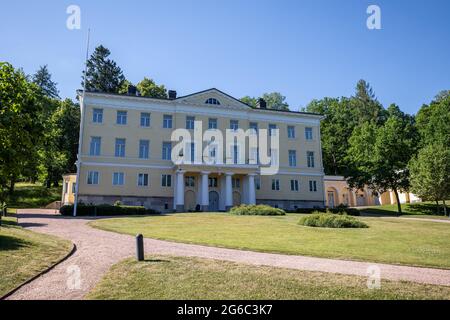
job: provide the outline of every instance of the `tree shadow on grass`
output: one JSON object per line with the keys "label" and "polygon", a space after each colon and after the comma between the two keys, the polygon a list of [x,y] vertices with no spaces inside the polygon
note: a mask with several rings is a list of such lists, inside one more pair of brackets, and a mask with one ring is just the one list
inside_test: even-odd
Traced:
{"label": "tree shadow on grass", "polygon": [[436,204],[426,203],[416,203],[414,204],[409,204],[408,207],[408,211],[410,211],[410,214],[415,214],[434,215],[443,215],[443,208],[441,207],[439,208],[439,212]]}
{"label": "tree shadow on grass", "polygon": [[30,246],[31,244],[30,242],[23,240],[19,238],[5,235],[0,235],[0,251],[6,251],[17,250],[21,248]]}

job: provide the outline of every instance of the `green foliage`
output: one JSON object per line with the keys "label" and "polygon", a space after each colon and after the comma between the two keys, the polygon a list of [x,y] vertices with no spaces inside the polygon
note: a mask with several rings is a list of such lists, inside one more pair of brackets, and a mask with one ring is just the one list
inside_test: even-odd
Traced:
{"label": "green foliage", "polygon": [[137,88],[141,94],[141,96],[147,97],[154,98],[164,99],[168,97],[167,92],[167,91],[164,85],[162,85],[158,86],[153,80],[145,77],[142,81],[137,84]]}
{"label": "green foliage", "polygon": [[441,93],[441,95],[437,97],[438,98],[429,105],[424,105],[419,111],[416,117],[417,127],[421,137],[421,147],[431,144],[438,143],[443,144],[448,146],[450,142],[450,95]]}
{"label": "green foliage", "polygon": [[417,156],[413,158],[409,164],[409,167],[411,175],[411,191],[424,200],[445,200],[450,198],[450,147],[437,142],[426,146],[420,150]]}
{"label": "green foliage", "polygon": [[361,221],[353,217],[345,215],[338,215],[327,213],[316,212],[308,216],[302,217],[299,222],[300,226],[301,225],[312,227],[335,228],[368,228],[368,225]]}
{"label": "green foliage", "polygon": [[54,99],[59,98],[59,92],[57,88],[57,84],[51,79],[51,75],[48,69],[47,65],[45,65],[40,67],[38,71],[33,75],[32,79],[33,83],[34,83],[40,87],[44,95],[50,98]]}
{"label": "green foliage", "polygon": [[314,100],[305,108],[309,112],[322,114],[326,117],[321,123],[321,131],[323,155],[323,161],[326,174],[330,174],[335,175],[344,174],[348,165],[345,159],[346,154],[349,147],[349,140],[355,127],[358,123],[358,119],[350,102],[350,99],[346,98],[337,99],[331,98],[325,98],[321,100]]}
{"label": "green foliage", "polygon": [[128,92],[129,87],[134,85],[132,84],[134,83],[132,83],[128,80],[124,80],[120,86],[118,92],[120,94],[127,94]]}
{"label": "green foliage", "polygon": [[237,215],[250,215],[271,216],[281,216],[286,215],[285,211],[281,209],[272,207],[267,205],[241,205],[237,207],[234,207],[230,210],[230,214]]}
{"label": "green foliage", "polygon": [[[95,216],[93,215],[102,216],[114,216],[137,215],[146,215],[159,214],[159,212],[155,210],[151,209],[146,209],[145,207],[137,206],[108,205],[105,204],[101,205],[93,205],[79,204],[77,208],[77,216]],[[65,216],[73,216],[73,205],[67,205],[60,208],[60,213]]]}
{"label": "green foliage", "polygon": [[18,177],[31,167],[35,165],[43,128],[41,121],[41,114],[43,109],[42,100],[42,92],[38,86],[29,82],[23,72],[14,69],[11,64],[2,62],[0,65],[0,202],[6,200],[7,189],[12,194],[14,185]]}
{"label": "green foliage", "polygon": [[391,106],[388,110],[389,117],[384,124],[380,126],[373,122],[366,122],[355,129],[349,141],[350,143],[346,158],[348,165],[347,176],[350,187],[362,188],[365,184],[378,193],[382,193],[388,190],[392,190],[396,193],[399,211],[401,214],[401,206],[398,197],[398,191],[407,191],[409,188],[409,171],[407,168],[408,163],[417,150],[417,142],[419,138],[414,123],[413,117],[403,113],[395,106]]}
{"label": "green foliage", "polygon": [[82,87],[84,85],[84,81],[86,81],[86,91],[96,91],[108,93],[118,93],[121,86],[125,79],[125,78],[121,69],[113,60],[109,59],[110,54],[110,50],[101,45],[94,49],[94,52],[87,61],[87,71],[85,75],[83,71]]}
{"label": "green foliage", "polygon": [[[270,93],[264,93],[262,97],[266,102],[267,104],[267,108],[271,109],[282,110],[289,110],[289,105],[285,102],[286,98],[285,96],[278,92],[274,92]],[[253,108],[257,106],[258,100],[257,98],[248,96],[243,97],[239,100],[247,104]]]}

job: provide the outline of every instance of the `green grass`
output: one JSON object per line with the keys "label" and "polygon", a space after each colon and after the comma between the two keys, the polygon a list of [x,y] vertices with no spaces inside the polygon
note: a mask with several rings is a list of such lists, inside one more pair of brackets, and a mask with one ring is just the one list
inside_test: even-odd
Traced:
{"label": "green grass", "polygon": [[137,262],[131,259],[126,260],[112,267],[102,280],[86,297],[87,299],[140,300],[144,299],[191,300],[207,299],[216,300],[227,299],[231,300],[244,299],[254,300],[271,299],[413,299],[450,299],[450,287],[420,284],[408,282],[397,282],[382,280],[380,289],[367,289],[367,278],[363,277],[259,266],[253,266],[223,261],[195,258],[156,256],[144,262]]}
{"label": "green grass", "polygon": [[365,217],[359,219],[365,222],[370,228],[358,229],[340,229],[314,228],[297,225],[301,215],[293,214],[278,217],[244,216],[236,216],[225,214],[190,213],[173,215],[108,219],[90,222],[91,226],[106,230],[133,235],[141,233],[146,237],[151,238],[248,250],[355,260],[380,262],[396,264],[438,267],[450,269],[450,224],[391,218],[384,219]]}
{"label": "green grass", "polygon": [[55,201],[61,200],[62,187],[53,187],[49,189],[39,184],[19,183],[15,186],[15,190],[12,196],[10,196],[7,202],[9,208],[35,208],[44,207],[49,204]]}
{"label": "green grass", "polygon": [[70,242],[51,236],[36,233],[22,228],[16,225],[17,221],[15,217],[2,218],[3,225],[0,229],[0,297],[27,280],[46,269],[63,257],[71,250],[72,246]]}
{"label": "green grass", "polygon": [[[430,216],[445,217],[443,211],[442,202],[440,202],[440,211],[438,215],[437,210],[437,205],[433,202],[419,202],[421,203],[402,204],[402,215],[407,216],[413,215],[416,216]],[[361,209],[361,214],[390,215],[398,215],[398,210],[397,203],[393,205],[386,205],[370,207]],[[450,212],[450,207],[447,207],[447,211]],[[448,206],[449,201],[447,201]]]}

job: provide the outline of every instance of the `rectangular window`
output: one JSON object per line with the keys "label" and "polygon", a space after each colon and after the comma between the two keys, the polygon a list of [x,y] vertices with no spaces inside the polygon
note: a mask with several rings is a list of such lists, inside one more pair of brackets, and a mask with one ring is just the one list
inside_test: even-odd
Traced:
{"label": "rectangular window", "polygon": [[218,179],[215,177],[210,178],[208,180],[208,184],[210,188],[217,188],[218,186]]}
{"label": "rectangular window", "polygon": [[172,115],[164,115],[163,118],[163,128],[172,128]]}
{"label": "rectangular window", "polygon": [[269,124],[269,136],[276,136],[276,132],[275,130],[277,129],[277,125],[275,124]]}
{"label": "rectangular window", "polygon": [[249,125],[250,130],[252,134],[257,134],[258,132],[258,123],[253,122],[252,121]]}
{"label": "rectangular window", "polygon": [[293,139],[296,137],[295,132],[295,127],[293,126],[288,126],[287,128],[288,138]]}
{"label": "rectangular window", "polygon": [[162,175],[162,187],[171,187],[172,185],[172,176],[170,175]]}
{"label": "rectangular window", "polygon": [[195,187],[195,177],[191,176],[186,176],[185,179],[185,187]]}
{"label": "rectangular window", "polygon": [[289,150],[289,166],[291,167],[295,167],[297,166],[296,155],[296,151],[294,150]]}
{"label": "rectangular window", "polygon": [[125,157],[125,151],[126,141],[125,139],[117,138],[116,137],[115,144],[115,156],[118,157]]}
{"label": "rectangular window", "polygon": [[93,108],[93,123],[103,123],[103,109],[99,109],[95,108],[94,110]]}
{"label": "rectangular window", "polygon": [[217,129],[218,127],[218,123],[216,118],[210,118],[208,122],[208,129]]}
{"label": "rectangular window", "polygon": [[315,167],[314,158],[314,152],[310,151],[308,151],[307,154],[307,164],[308,168],[313,168]]}
{"label": "rectangular window", "polygon": [[191,116],[187,116],[186,119],[186,129],[191,130],[195,129],[194,128],[195,121],[195,117]]}
{"label": "rectangular window", "polygon": [[280,189],[280,183],[279,179],[272,179],[272,190],[277,191],[281,190]]}
{"label": "rectangular window", "polygon": [[113,185],[116,186],[120,186],[124,185],[124,173],[122,172],[114,172],[113,175]]}
{"label": "rectangular window", "polygon": [[170,142],[163,142],[162,151],[162,160],[171,160],[172,143]]}
{"label": "rectangular window", "polygon": [[141,113],[140,123],[141,127],[150,127],[151,122],[150,113]]}
{"label": "rectangular window", "polygon": [[314,181],[310,180],[309,183],[309,191],[312,192],[317,192],[317,181]]}
{"label": "rectangular window", "polygon": [[313,129],[310,127],[306,127],[305,130],[305,139],[308,140],[313,140]]}
{"label": "rectangular window", "polygon": [[97,171],[89,171],[88,174],[87,184],[90,185],[98,185],[99,183],[99,172]]}
{"label": "rectangular window", "polygon": [[237,120],[230,120],[230,129],[233,130],[238,130],[239,126],[239,121]]}
{"label": "rectangular window", "polygon": [[232,188],[240,188],[240,179],[238,178],[232,178]]}
{"label": "rectangular window", "polygon": [[101,137],[91,137],[90,148],[90,156],[100,156],[101,148]]}
{"label": "rectangular window", "polygon": [[140,140],[139,145],[139,158],[142,159],[149,159],[149,140]]}
{"label": "rectangular window", "polygon": [[72,193],[75,194],[76,192],[76,183],[72,183]]}
{"label": "rectangular window", "polygon": [[127,112],[125,111],[117,111],[117,119],[116,123],[119,125],[126,125],[127,123]]}
{"label": "rectangular window", "polygon": [[147,174],[139,173],[138,176],[138,186],[145,187],[147,187],[149,184],[149,175]]}
{"label": "rectangular window", "polygon": [[299,190],[299,181],[297,180],[292,180],[290,181],[291,185],[291,191],[295,191],[298,192]]}
{"label": "rectangular window", "polygon": [[63,193],[66,194],[68,193],[69,185],[68,181],[67,183],[66,181],[64,184],[63,191],[64,189]]}
{"label": "rectangular window", "polygon": [[261,188],[261,179],[258,177],[256,177],[255,180],[255,184],[256,190],[260,190]]}

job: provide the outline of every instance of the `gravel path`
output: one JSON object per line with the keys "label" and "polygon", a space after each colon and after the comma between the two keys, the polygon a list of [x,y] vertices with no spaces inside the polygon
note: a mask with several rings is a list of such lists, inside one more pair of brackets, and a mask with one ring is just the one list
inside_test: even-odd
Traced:
{"label": "gravel path", "polygon": [[[49,272],[17,291],[10,299],[81,299],[89,292],[108,270],[112,265],[135,254],[135,237],[95,229],[85,225],[93,218],[67,218],[53,214],[53,210],[27,210],[19,210],[19,223],[25,227],[35,231],[55,235],[73,241],[77,247],[77,251],[68,259]],[[450,286],[450,270],[401,266],[330,259],[278,254],[272,254],[185,244],[149,239],[145,239],[146,254],[162,254],[182,256],[208,258],[231,261],[253,265],[264,265],[304,270],[367,276],[368,267],[375,265],[380,267],[382,279],[413,281],[423,283],[445,285]],[[72,288],[67,284],[73,284],[73,276],[76,272],[79,267],[81,284],[80,288]]]}

